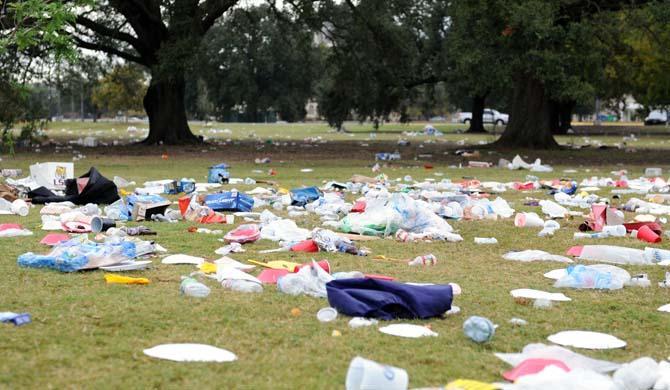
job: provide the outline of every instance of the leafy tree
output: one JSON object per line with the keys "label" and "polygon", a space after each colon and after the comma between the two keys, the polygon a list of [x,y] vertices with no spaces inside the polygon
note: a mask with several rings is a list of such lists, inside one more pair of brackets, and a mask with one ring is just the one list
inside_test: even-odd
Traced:
{"label": "leafy tree", "polygon": [[94,90],[92,100],[98,106],[114,112],[123,111],[127,121],[127,112],[130,110],[142,110],[142,98],[145,94],[147,88],[144,81],[144,74],[137,66],[131,65],[124,65],[122,66],[117,66],[107,75],[100,80],[99,84]]}
{"label": "leafy tree", "polygon": [[670,61],[667,56],[670,46],[670,4],[666,2],[653,3],[648,7],[640,10],[629,20],[632,25],[632,31],[627,41],[633,53],[630,58],[635,67],[627,75],[632,81],[632,92],[637,100],[648,107],[670,108]]}
{"label": "leafy tree", "polygon": [[305,108],[308,99],[313,96],[315,82],[321,72],[321,62],[320,49],[314,45],[313,33],[291,22],[289,15],[276,13],[267,5],[244,9],[236,9],[207,34],[202,55],[204,65],[203,78],[206,82],[209,97],[214,104],[220,116],[241,108],[245,119],[251,121],[262,121],[265,112],[272,110],[277,112],[283,120],[291,122],[303,119],[306,113]]}
{"label": "leafy tree", "polygon": [[442,49],[447,25],[446,14],[446,2],[397,0],[390,1],[374,0],[362,0],[356,3],[349,1],[342,2],[324,1],[311,8],[312,2],[304,2],[298,10],[307,17],[302,17],[326,39],[330,47],[323,79],[318,89],[319,110],[332,126],[339,128],[352,112],[358,120],[371,119],[377,124],[385,120],[392,111],[405,109],[412,90],[416,87],[437,82],[443,79],[439,53]]}
{"label": "leafy tree", "polygon": [[199,1],[185,0],[105,0],[101,1],[74,1],[77,6],[71,9],[75,16],[68,31],[75,44],[82,48],[98,51],[147,67],[152,77],[143,100],[143,106],[149,118],[150,129],[148,137],[144,142],[148,144],[178,144],[200,142],[189,129],[185,107],[185,73],[190,70],[204,36],[223,14],[236,6],[239,0],[203,0]]}
{"label": "leafy tree", "polygon": [[509,0],[506,7],[494,11],[503,14],[508,25],[500,31],[506,38],[506,49],[511,53],[514,88],[510,121],[503,134],[496,143],[501,146],[543,148],[558,147],[552,133],[556,125],[557,112],[560,103],[569,103],[594,95],[596,82],[604,67],[609,52],[608,39],[599,39],[608,29],[601,26],[618,22],[613,12],[622,12],[631,7],[638,7],[646,1],[619,1],[595,2],[576,0]]}
{"label": "leafy tree", "polygon": [[[11,131],[16,121],[28,121],[23,129],[37,129],[35,122],[44,117],[43,107],[28,84],[29,79],[40,77],[41,71],[50,61],[74,57],[74,49],[62,30],[65,23],[72,19],[69,6],[61,2],[39,1],[35,0],[13,1],[3,0],[0,4],[0,122],[2,133],[1,144],[13,149],[13,136]],[[22,138],[32,138],[32,131],[22,131]]]}
{"label": "leafy tree", "polygon": [[503,8],[506,2],[499,0],[471,0],[450,3],[448,11],[450,22],[444,52],[444,62],[447,68],[447,80],[450,94],[454,100],[468,97],[471,102],[472,119],[467,132],[474,133],[484,133],[483,116],[487,98],[495,94],[500,95],[509,89],[510,73],[510,62],[509,53],[504,46],[504,36],[501,32],[505,25],[503,16],[499,13],[491,11]]}

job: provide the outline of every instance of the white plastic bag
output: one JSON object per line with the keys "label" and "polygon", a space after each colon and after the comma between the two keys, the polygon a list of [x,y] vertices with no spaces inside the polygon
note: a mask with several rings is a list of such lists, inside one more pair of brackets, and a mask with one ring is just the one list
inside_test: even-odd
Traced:
{"label": "white plastic bag", "polygon": [[554,255],[544,251],[536,250],[523,250],[525,251],[509,252],[503,255],[503,258],[507,260],[526,262],[539,261],[554,261],[567,263],[571,263],[574,261],[564,256]]}

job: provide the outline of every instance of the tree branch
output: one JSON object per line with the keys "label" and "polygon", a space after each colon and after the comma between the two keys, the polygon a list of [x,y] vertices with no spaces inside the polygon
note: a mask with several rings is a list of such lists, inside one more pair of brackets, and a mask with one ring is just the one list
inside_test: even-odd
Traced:
{"label": "tree branch", "polygon": [[205,15],[201,21],[201,25],[203,33],[208,31],[214,24],[219,17],[221,16],[228,10],[238,3],[238,0],[207,0],[199,6],[200,14]]}
{"label": "tree branch", "polygon": [[101,51],[113,55],[117,56],[124,59],[128,61],[134,62],[146,66],[150,66],[142,58],[110,46],[92,42],[86,41],[78,37],[74,36],[73,38],[79,47],[96,51]]}
{"label": "tree branch", "polygon": [[88,18],[80,15],[76,17],[75,23],[80,25],[89,29],[99,35],[125,42],[133,46],[138,52],[143,53],[147,50],[146,46],[137,38],[127,33],[122,32],[117,29],[107,27]]}

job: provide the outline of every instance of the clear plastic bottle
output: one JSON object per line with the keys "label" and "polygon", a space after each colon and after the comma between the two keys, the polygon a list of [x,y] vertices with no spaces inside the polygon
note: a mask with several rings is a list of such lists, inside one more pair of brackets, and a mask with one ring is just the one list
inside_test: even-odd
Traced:
{"label": "clear plastic bottle", "polygon": [[210,288],[200,282],[196,279],[192,277],[182,277],[182,281],[180,287],[180,292],[184,295],[191,297],[203,298],[207,297],[210,293]]}

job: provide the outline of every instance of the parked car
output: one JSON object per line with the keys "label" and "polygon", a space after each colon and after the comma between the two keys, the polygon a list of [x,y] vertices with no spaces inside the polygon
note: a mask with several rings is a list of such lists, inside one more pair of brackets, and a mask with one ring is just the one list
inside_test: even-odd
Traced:
{"label": "parked car", "polygon": [[668,120],[667,110],[654,110],[649,113],[649,115],[645,118],[644,123],[647,126],[654,125],[658,125],[667,124]]}
{"label": "parked car", "polygon": [[[483,123],[490,123],[498,125],[506,125],[510,119],[508,114],[501,113],[496,110],[492,109],[486,108],[483,114]],[[458,117],[460,123],[468,124],[472,119],[472,112],[461,112]]]}

